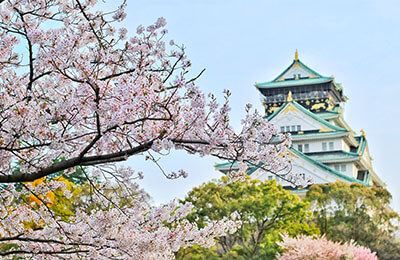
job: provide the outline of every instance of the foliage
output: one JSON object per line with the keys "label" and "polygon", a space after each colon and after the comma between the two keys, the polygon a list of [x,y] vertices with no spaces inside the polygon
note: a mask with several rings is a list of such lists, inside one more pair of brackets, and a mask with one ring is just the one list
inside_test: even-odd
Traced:
{"label": "foliage", "polygon": [[325,237],[309,236],[300,235],[296,238],[291,238],[287,235],[283,235],[283,242],[277,242],[283,249],[285,251],[277,256],[277,260],[312,260],[316,259],[321,260],[341,260],[345,259],[354,260],[378,260],[375,253],[371,252],[371,250],[367,248],[356,245],[352,242],[343,244],[327,240]]}
{"label": "foliage", "polygon": [[[248,164],[263,164],[264,169],[276,172],[289,164],[287,146],[291,144],[289,138],[280,134],[248,105],[240,132],[235,132],[230,123],[229,112],[229,91],[225,91],[225,101],[220,105],[212,94],[204,94],[195,83],[198,77],[186,78],[190,70],[191,63],[186,56],[184,47],[171,40],[168,45],[165,41],[167,33],[165,19],[159,18],[154,24],[147,27],[140,25],[134,34],[128,37],[128,29],[115,27],[126,17],[124,1],[112,11],[95,7],[97,0],[0,0],[0,185],[0,243],[18,243],[18,249],[0,253],[2,258],[25,257],[80,259],[84,258],[99,259],[121,258],[125,259],[170,258],[179,248],[196,245],[212,246],[215,237],[234,231],[239,222],[225,218],[221,221],[209,222],[200,228],[184,219],[193,207],[189,204],[181,205],[174,202],[151,208],[137,189],[134,180],[144,174],[115,163],[125,161],[131,156],[146,154],[146,158],[158,164],[159,156],[168,155],[173,148],[202,156],[209,155],[238,163],[240,170],[229,175],[238,177],[243,176]],[[66,212],[66,208],[54,209],[52,200],[60,187],[66,184],[65,180],[57,180],[54,175],[61,172],[64,179],[78,183],[86,182],[90,191],[90,203],[76,208],[73,216]],[[165,174],[167,178],[185,177],[187,173],[183,169]],[[40,200],[14,205],[15,198],[30,198],[31,195]],[[87,180],[76,180],[74,173],[81,170]],[[31,181],[35,185],[21,185]]]}
{"label": "foliage", "polygon": [[[319,232],[313,225],[308,225],[306,221],[308,220],[307,203],[300,200],[297,196],[277,185],[275,180],[262,182],[258,180],[247,179],[243,181],[231,182],[226,176],[220,180],[213,181],[202,185],[190,191],[185,200],[193,204],[195,208],[193,213],[188,216],[189,221],[194,221],[201,227],[205,226],[212,221],[235,214],[240,218],[242,225],[236,233],[230,235],[217,238],[217,247],[209,250],[215,252],[220,256],[227,259],[272,259],[279,247],[274,243],[279,240],[281,232],[287,232],[291,234],[314,234]],[[198,249],[194,251],[187,250],[177,255],[177,259],[190,259],[194,258],[193,254],[198,254]]]}
{"label": "foliage", "polygon": [[[399,244],[394,237],[393,232],[397,227],[393,225],[399,217],[397,213],[390,209],[389,204],[391,197],[390,193],[384,189],[376,187],[369,188],[364,185],[355,183],[351,184],[337,182],[333,183],[320,185],[314,185],[307,191],[306,200],[310,202],[312,207],[316,225],[320,228],[322,234],[326,234],[327,238],[337,241],[354,241],[375,251],[380,259],[395,259],[399,257]],[[390,255],[385,247],[392,248]],[[386,245],[389,240],[391,242]]]}
{"label": "foliage", "polygon": [[372,234],[371,233],[371,238],[369,242],[370,248],[377,252],[377,256],[378,255],[380,260],[385,260],[400,259],[400,241],[399,236],[389,232],[381,232],[383,231]]}
{"label": "foliage", "polygon": [[[20,203],[29,203],[34,208],[36,208],[43,204],[51,210],[54,214],[54,216],[59,218],[64,221],[68,221],[70,217],[74,216],[75,208],[79,205],[73,205],[77,201],[70,200],[72,196],[76,200],[81,199],[80,195],[82,192],[82,187],[78,186],[66,179],[61,176],[54,178],[60,186],[55,189],[50,187],[51,183],[47,178],[42,178],[29,183],[25,183],[25,185],[31,186],[32,190],[39,189],[46,189],[46,192],[39,192],[39,195],[33,193],[28,197],[22,196]],[[17,205],[19,204],[17,201]]]}

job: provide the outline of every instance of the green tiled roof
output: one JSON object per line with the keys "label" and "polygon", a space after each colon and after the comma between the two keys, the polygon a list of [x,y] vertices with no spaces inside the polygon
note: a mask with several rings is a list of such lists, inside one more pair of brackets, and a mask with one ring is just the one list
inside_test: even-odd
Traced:
{"label": "green tiled roof", "polygon": [[305,193],[310,189],[295,189],[290,191],[293,193],[300,193],[305,192]]}
{"label": "green tiled roof", "polygon": [[346,132],[347,132],[347,130],[343,128],[336,126],[321,118],[304,107],[295,101],[293,100],[289,102],[287,102],[280,107],[279,109],[269,116],[266,119],[269,121],[279,114],[281,110],[283,110],[286,105],[290,103],[294,105],[297,108],[312,118],[326,126],[337,131]]}
{"label": "green tiled roof", "polygon": [[[224,163],[216,164],[215,167],[216,169],[222,172],[221,168],[226,167],[231,167],[233,169],[237,169],[238,167],[238,163],[236,162],[226,162],[228,163]],[[246,174],[250,175],[263,165],[264,164],[260,163],[257,165],[253,165],[255,164],[248,163],[249,168],[246,172]]]}
{"label": "green tiled roof", "polygon": [[[370,186],[369,184],[364,182],[348,176],[337,171],[316,160],[309,156],[308,156],[292,147],[289,149],[295,154],[301,157],[320,168],[342,179],[346,180],[350,182],[354,182],[358,183],[363,184],[369,187]],[[228,167],[232,165],[233,170],[234,169],[238,167],[237,163],[235,161],[234,163],[229,162],[227,163],[216,164],[216,166],[215,166],[217,169],[223,167]],[[263,165],[262,164],[262,163],[250,168],[246,173],[250,175]],[[347,154],[351,154],[353,153],[349,153]]]}
{"label": "green tiled roof", "polygon": [[236,168],[238,167],[238,163],[236,162],[231,163],[233,162],[227,162],[225,163],[220,163],[215,165],[215,167],[219,167],[217,168],[224,167],[229,167]]}
{"label": "green tiled roof", "polygon": [[257,83],[255,86],[258,88],[268,88],[285,87],[289,87],[303,85],[308,85],[319,84],[328,82],[333,81],[333,79],[329,77],[323,77],[319,78],[311,78],[299,79],[295,79],[280,81],[273,81],[262,83]]}
{"label": "green tiled roof", "polygon": [[348,181],[363,184],[369,187],[370,186],[369,184],[364,182],[348,176],[341,173],[331,168],[320,162],[319,162],[308,156],[293,148],[290,148],[291,151],[308,161],[321,168],[325,170],[342,179],[344,179]]}
{"label": "green tiled roof", "polygon": [[336,115],[339,115],[340,106],[336,106],[333,110],[329,111],[326,111],[318,113],[318,116],[322,118],[329,117]]}
{"label": "green tiled roof", "polygon": [[357,136],[355,137],[356,139],[359,143],[358,149],[357,150],[357,154],[363,155],[365,151],[367,143],[365,136]]}
{"label": "green tiled roof", "polygon": [[338,134],[339,133],[343,133],[346,131],[335,131],[333,132],[320,132],[312,133],[296,134],[292,134],[292,137],[303,137],[301,136],[308,137],[314,137],[312,136],[321,137],[327,137]]}
{"label": "green tiled roof", "polygon": [[[300,85],[308,85],[324,83],[329,82],[334,79],[330,77],[325,77],[321,75],[307,66],[299,60],[296,57],[291,64],[280,74],[273,80],[268,82],[256,84],[256,88],[268,88],[283,87],[281,86],[288,87]],[[308,72],[310,76],[306,78],[300,79],[286,79],[282,80],[282,78],[286,72],[295,67],[295,66],[299,67]]]}
{"label": "green tiled roof", "polygon": [[357,153],[342,151],[341,152],[325,153],[321,153],[313,155],[307,155],[311,158],[318,161],[331,161],[340,160],[355,159],[359,158],[358,154]]}

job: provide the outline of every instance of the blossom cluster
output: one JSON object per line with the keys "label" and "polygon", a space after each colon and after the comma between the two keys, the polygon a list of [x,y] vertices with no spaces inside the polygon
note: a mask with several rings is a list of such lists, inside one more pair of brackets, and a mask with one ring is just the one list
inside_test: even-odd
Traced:
{"label": "blossom cluster", "polygon": [[[34,257],[32,259],[58,259],[68,257],[68,259],[111,259],[115,257],[119,259],[171,259],[178,249],[196,244],[208,247],[214,245],[214,237],[234,232],[239,225],[241,221],[226,219],[211,223],[202,229],[184,219],[192,211],[192,204],[181,205],[174,201],[157,207],[150,207],[143,198],[138,197],[129,201],[129,207],[112,207],[111,205],[119,204],[121,198],[117,197],[109,198],[104,198],[102,194],[96,193],[90,197],[92,204],[101,205],[89,211],[82,209],[67,221],[62,221],[56,218],[45,204],[36,205],[36,201],[24,203],[13,204],[13,193],[4,188],[0,195],[5,199],[1,205],[0,210],[1,221],[0,226],[0,245],[10,243],[19,245],[15,255]],[[2,254],[2,259],[14,259],[14,254],[9,255]],[[27,191],[22,191],[16,194],[14,190],[14,195],[20,196],[29,195]]]}
{"label": "blossom cluster", "polygon": [[[129,200],[130,207],[119,208],[119,201],[135,189],[134,179],[143,177],[143,173],[127,168],[116,168],[115,163],[127,160],[130,156],[150,153],[149,159],[158,162],[152,154],[164,155],[173,149],[181,149],[200,156],[211,155],[224,160],[237,161],[240,166],[239,175],[244,174],[247,163],[262,163],[271,171],[275,172],[289,165],[287,148],[291,141],[281,135],[257,113],[248,109],[240,132],[235,132],[230,123],[229,91],[225,92],[226,100],[220,105],[213,95],[203,93],[193,79],[186,78],[191,65],[182,46],[171,40],[169,45],[164,42],[166,21],[162,17],[149,27],[139,26],[135,34],[129,37],[127,29],[113,26],[125,18],[125,2],[114,11],[94,9],[97,0],[7,0],[0,3],[0,183],[6,185],[1,188],[1,207],[0,242],[16,243],[21,254],[35,253],[36,257],[49,259],[53,256],[66,255],[71,259],[89,255],[94,259],[121,257],[125,259],[168,258],[180,247],[194,244],[211,245],[214,237],[233,231],[238,222],[226,219],[201,229],[183,219],[191,206],[171,204],[166,206],[150,207],[140,199]],[[106,205],[95,209],[80,208],[69,222],[58,220],[47,204],[48,195],[54,189],[63,188],[54,184],[20,185],[60,172],[66,175],[73,173],[76,167],[85,167],[85,175],[95,194],[90,198],[95,205]],[[14,207],[8,202],[23,196],[22,192],[37,197],[30,203]],[[164,174],[169,178],[187,177],[185,170]],[[111,183],[127,187],[121,192],[109,193]],[[64,196],[71,197],[70,192],[63,190]],[[11,183],[17,183],[21,186],[17,190]],[[99,177],[103,182],[97,184]]]}
{"label": "blossom cluster", "polygon": [[344,259],[355,260],[378,260],[376,253],[365,247],[359,246],[352,242],[342,244],[338,242],[329,241],[324,237],[308,236],[302,235],[296,238],[292,238],[287,235],[283,235],[283,242],[278,242],[278,245],[285,251],[276,257],[279,260],[306,260],[310,259],[333,260],[340,260]]}
{"label": "blossom cluster", "polygon": [[[97,1],[14,0],[4,2],[0,7],[0,46],[6,46],[0,55],[0,111],[0,165],[2,174],[0,182],[32,181],[60,170],[68,170],[77,165],[89,166],[126,160],[130,156],[148,151],[165,153],[172,149],[181,149],[201,155],[212,155],[221,159],[238,161],[240,165],[250,162],[257,164],[262,161],[271,171],[276,172],[288,165],[287,148],[289,144],[287,138],[281,135],[257,113],[249,110],[242,124],[242,130],[236,133],[230,124],[228,99],[230,92],[226,91],[226,102],[220,105],[214,96],[202,93],[194,80],[185,78],[190,65],[183,48],[175,44],[167,48],[163,40],[166,21],[162,18],[146,28],[139,26],[138,34],[126,40],[127,30],[122,28],[118,37],[111,23],[124,19],[123,5],[113,13],[93,12],[90,8]],[[22,175],[6,178],[13,173],[16,160]],[[57,158],[67,158],[69,162],[52,167]],[[274,137],[281,141],[273,145],[271,141]],[[20,48],[18,44],[25,44],[28,48]],[[16,10],[12,15],[9,10]]]}

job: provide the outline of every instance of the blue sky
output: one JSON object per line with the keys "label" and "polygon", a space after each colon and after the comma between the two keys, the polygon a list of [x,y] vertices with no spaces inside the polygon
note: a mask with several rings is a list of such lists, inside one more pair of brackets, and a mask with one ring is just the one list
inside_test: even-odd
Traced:
{"label": "blue sky", "polygon": [[[255,82],[262,82],[271,80],[288,66],[293,59],[295,50],[299,50],[300,60],[321,74],[327,76],[334,75],[336,82],[342,83],[345,94],[350,98],[345,108],[345,118],[351,127],[358,133],[363,128],[367,136],[375,170],[387,184],[387,188],[394,195],[393,208],[400,211],[400,179],[398,146],[400,146],[399,88],[400,76],[399,70],[400,52],[400,17],[398,13],[400,1],[284,1],[177,0],[128,0],[127,17],[124,24],[132,34],[139,24],[147,25],[152,23],[159,17],[165,17],[167,21],[168,37],[187,47],[187,53],[193,64],[193,76],[206,67],[206,71],[198,81],[198,85],[206,92],[214,92],[222,101],[222,91],[229,88],[232,92],[231,104],[233,124],[237,126],[244,114],[245,103],[252,103],[257,109],[262,110],[259,93],[253,86]],[[164,202],[176,197],[181,199],[193,187],[211,179],[220,177],[213,167],[216,160],[212,158],[201,158],[187,155],[182,152],[176,152],[160,161],[166,170],[173,171],[184,167],[189,173],[189,178],[182,180],[168,180],[150,163],[138,158],[131,158],[127,163],[136,169],[145,171],[145,179],[139,182],[157,203]]]}

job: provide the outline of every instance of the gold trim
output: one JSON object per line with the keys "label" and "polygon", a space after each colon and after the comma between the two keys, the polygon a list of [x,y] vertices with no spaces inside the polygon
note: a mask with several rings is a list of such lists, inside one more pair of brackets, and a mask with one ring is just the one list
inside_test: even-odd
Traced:
{"label": "gold trim", "polygon": [[311,110],[325,109],[326,107],[325,103],[318,103],[314,104],[311,108]]}
{"label": "gold trim", "polygon": [[282,114],[284,115],[291,111],[292,112],[295,114],[297,113],[297,109],[291,104],[288,104],[284,110],[283,108]]}
{"label": "gold trim", "polygon": [[293,100],[292,96],[292,92],[290,91],[289,90],[287,98],[287,102],[292,102]]}
{"label": "gold trim", "polygon": [[278,107],[269,107],[268,112],[269,113],[271,114],[275,112],[280,108]]}
{"label": "gold trim", "polygon": [[295,56],[294,60],[297,61],[299,60],[298,54],[298,50],[296,48]]}
{"label": "gold trim", "polygon": [[331,132],[332,130],[328,128],[324,127],[323,126],[320,130],[319,128],[319,132]]}
{"label": "gold trim", "polygon": [[295,63],[292,67],[292,69],[299,68],[300,68],[300,67],[299,63]]}

